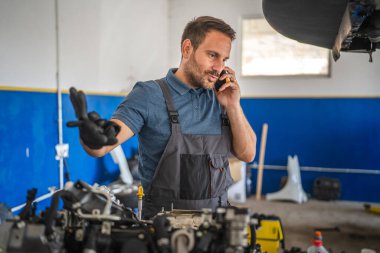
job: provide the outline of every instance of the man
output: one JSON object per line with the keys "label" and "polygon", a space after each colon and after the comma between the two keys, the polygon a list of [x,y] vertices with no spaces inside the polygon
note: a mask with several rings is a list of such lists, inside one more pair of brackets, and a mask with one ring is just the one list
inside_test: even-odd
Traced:
{"label": "man", "polygon": [[[111,122],[120,128],[113,144],[100,147],[90,148],[82,136],[82,145],[88,154],[99,157],[104,155],[134,135],[139,134],[139,152],[140,156],[139,167],[140,178],[146,193],[144,204],[144,214],[149,217],[160,211],[163,206],[166,210],[172,207],[179,209],[200,209],[205,207],[214,208],[227,205],[227,188],[232,184],[227,157],[232,153],[241,160],[248,162],[252,161],[255,155],[256,137],[244,114],[240,104],[240,90],[233,70],[225,65],[230,55],[232,41],[235,39],[235,31],[222,20],[206,16],[195,19],[188,23],[182,35],[181,46],[182,59],[178,69],[170,69],[166,77],[157,81],[138,82],[130,93],[119,106],[112,116]],[[228,81],[217,92],[213,85],[219,79]],[[227,71],[220,76],[223,70]]]}

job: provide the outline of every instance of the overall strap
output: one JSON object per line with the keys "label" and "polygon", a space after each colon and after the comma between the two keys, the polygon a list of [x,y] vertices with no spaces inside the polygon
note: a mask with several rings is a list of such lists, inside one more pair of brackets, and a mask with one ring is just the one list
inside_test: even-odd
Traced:
{"label": "overall strap", "polygon": [[155,80],[156,83],[158,83],[163,93],[165,99],[168,112],[170,121],[171,121],[171,124],[179,124],[179,116],[178,112],[175,107],[171,96],[170,91],[164,78],[160,79]]}

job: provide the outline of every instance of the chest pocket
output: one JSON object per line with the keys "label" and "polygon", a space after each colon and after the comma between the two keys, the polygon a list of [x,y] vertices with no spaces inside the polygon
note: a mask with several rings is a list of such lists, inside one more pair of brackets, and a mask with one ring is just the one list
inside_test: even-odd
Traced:
{"label": "chest pocket", "polygon": [[226,155],[213,155],[203,154],[199,155],[193,154],[181,154],[180,181],[180,199],[195,200],[214,198],[221,196],[231,184],[232,181],[229,169],[228,158]]}

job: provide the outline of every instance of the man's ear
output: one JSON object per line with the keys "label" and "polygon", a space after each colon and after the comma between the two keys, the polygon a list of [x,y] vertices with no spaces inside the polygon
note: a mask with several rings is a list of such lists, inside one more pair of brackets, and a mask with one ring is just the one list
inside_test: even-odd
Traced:
{"label": "man's ear", "polygon": [[193,47],[191,42],[190,39],[187,39],[183,41],[181,49],[182,53],[182,57],[185,59],[188,59],[193,51]]}

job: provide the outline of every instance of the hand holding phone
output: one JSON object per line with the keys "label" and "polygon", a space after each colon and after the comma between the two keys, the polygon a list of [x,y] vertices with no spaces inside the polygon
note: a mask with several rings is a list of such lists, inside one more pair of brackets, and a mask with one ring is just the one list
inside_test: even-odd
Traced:
{"label": "hand holding phone", "polygon": [[[219,79],[216,81],[214,86],[216,91],[218,92],[221,87],[221,86],[227,82],[229,82],[229,78],[227,76],[225,79],[221,80]],[[219,77],[220,77],[228,72],[224,71],[226,70],[222,70],[222,71]]]}

